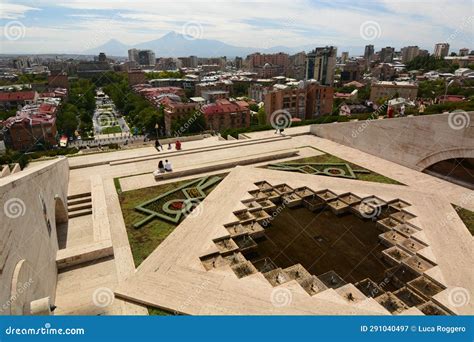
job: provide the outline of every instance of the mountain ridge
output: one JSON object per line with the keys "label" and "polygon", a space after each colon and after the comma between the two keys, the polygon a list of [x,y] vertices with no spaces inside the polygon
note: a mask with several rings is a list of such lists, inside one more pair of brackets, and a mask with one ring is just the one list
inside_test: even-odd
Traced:
{"label": "mountain ridge", "polygon": [[[148,49],[154,51],[157,57],[181,57],[194,55],[200,57],[217,57],[221,56],[234,57],[238,56],[243,57],[255,52],[268,53],[274,53],[281,52],[293,54],[303,51],[308,51],[317,46],[321,46],[325,44],[303,45],[294,47],[278,46],[267,48],[244,47],[236,46],[217,40],[209,39],[195,39],[173,31],[170,32],[157,39],[154,39],[146,42],[129,45],[123,43],[116,39],[112,39],[101,45],[83,52],[88,55],[96,55],[100,52],[104,52],[109,56],[126,57],[128,49],[134,48],[141,49]],[[344,50],[352,53],[363,50],[358,47],[349,47]]]}

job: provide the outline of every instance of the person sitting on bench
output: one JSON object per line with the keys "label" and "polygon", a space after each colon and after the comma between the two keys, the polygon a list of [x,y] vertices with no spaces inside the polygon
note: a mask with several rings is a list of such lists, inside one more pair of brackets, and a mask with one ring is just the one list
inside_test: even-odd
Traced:
{"label": "person sitting on bench", "polygon": [[170,172],[172,171],[172,166],[171,161],[170,163],[167,159],[165,162],[164,169],[165,167],[165,171]]}
{"label": "person sitting on bench", "polygon": [[178,139],[175,144],[176,150],[181,150],[181,143]]}
{"label": "person sitting on bench", "polygon": [[158,168],[161,173],[164,173],[165,172],[165,168],[164,164],[162,160],[160,160],[158,164]]}

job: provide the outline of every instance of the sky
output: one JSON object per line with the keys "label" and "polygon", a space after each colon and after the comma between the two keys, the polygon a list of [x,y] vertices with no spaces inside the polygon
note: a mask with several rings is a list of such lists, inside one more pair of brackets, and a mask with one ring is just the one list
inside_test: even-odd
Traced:
{"label": "sky", "polygon": [[464,47],[473,49],[474,15],[474,0],[364,0],[360,1],[324,0],[210,0],[206,1],[192,0],[135,0],[71,0],[67,1],[53,0],[0,0],[0,53],[79,53],[100,45],[114,38],[125,44],[140,43],[159,38],[172,30],[194,38],[215,39],[235,46],[268,48],[273,46],[332,45],[340,47],[361,47],[372,43],[377,50],[384,46],[393,46],[397,48],[410,45],[417,45],[432,52],[435,42],[450,42],[452,52]]}

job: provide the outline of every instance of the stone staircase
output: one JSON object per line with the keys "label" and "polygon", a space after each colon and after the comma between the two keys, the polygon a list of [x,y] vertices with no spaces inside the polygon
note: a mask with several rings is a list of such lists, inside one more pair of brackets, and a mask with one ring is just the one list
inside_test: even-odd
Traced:
{"label": "stone staircase", "polygon": [[91,192],[77,194],[73,195],[69,195],[67,204],[68,210],[68,217],[73,218],[88,215],[92,215],[92,205]]}

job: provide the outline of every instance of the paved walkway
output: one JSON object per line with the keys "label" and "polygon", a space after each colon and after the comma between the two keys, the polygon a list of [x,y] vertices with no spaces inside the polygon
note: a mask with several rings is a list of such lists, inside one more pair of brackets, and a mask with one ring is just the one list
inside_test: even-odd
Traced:
{"label": "paved walkway", "polygon": [[[102,265],[74,269],[58,279],[58,298],[71,298],[73,283],[71,279],[80,279],[80,285],[93,290],[99,286],[115,289],[121,282],[135,274],[135,268],[113,179],[118,177],[124,190],[129,190],[156,185],[150,174],[156,169],[161,154],[151,147],[137,149],[69,158],[70,165],[84,167],[70,171],[69,194],[85,193],[91,191],[91,179],[98,177],[102,178],[103,190],[106,206],[103,211],[107,216],[115,257]],[[290,149],[299,149],[302,156],[318,155],[318,150],[326,152],[396,180],[408,186],[406,190],[438,197],[474,211],[474,193],[467,189],[371,155],[312,135],[301,135],[309,132],[309,126],[286,129],[284,134],[292,136],[292,139],[265,142],[260,144],[210,151],[203,151],[193,154],[173,156],[169,158],[172,162],[175,169],[194,166],[218,164],[230,159],[247,158],[251,155],[261,153],[281,152]],[[109,313],[106,309],[103,313],[146,314],[146,310],[140,306],[117,300]],[[220,141],[215,137],[184,143],[184,149],[223,146],[232,142]],[[125,158],[134,158],[155,155],[155,159],[112,166],[108,164],[102,165],[97,164]],[[275,137],[274,131],[248,133],[252,139]],[[64,312],[84,312],[82,303],[78,303],[78,308],[69,308]],[[332,184],[338,181],[325,177],[312,176]],[[107,275],[105,283],[100,280],[102,273],[96,271],[103,268]],[[442,207],[445,216],[453,212],[452,208]],[[381,184],[382,187],[393,188],[393,186]],[[367,182],[351,181],[361,185]],[[181,180],[174,178],[171,182]],[[456,224],[461,224],[459,218]],[[74,302],[63,301],[70,304]],[[194,176],[182,178],[188,179]]]}

